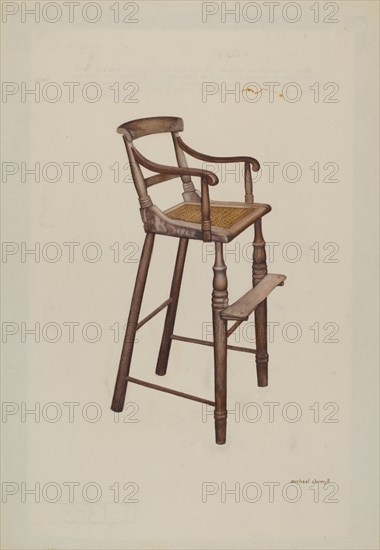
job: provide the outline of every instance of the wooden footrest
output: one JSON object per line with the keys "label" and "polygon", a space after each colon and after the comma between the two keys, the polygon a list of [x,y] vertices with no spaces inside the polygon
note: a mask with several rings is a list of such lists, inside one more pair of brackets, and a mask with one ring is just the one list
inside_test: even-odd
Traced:
{"label": "wooden footrest", "polygon": [[239,299],[221,312],[220,317],[225,320],[247,320],[249,316],[254,310],[272,291],[276,286],[283,285],[286,278],[286,276],[278,274],[267,274],[257,285],[246,293]]}

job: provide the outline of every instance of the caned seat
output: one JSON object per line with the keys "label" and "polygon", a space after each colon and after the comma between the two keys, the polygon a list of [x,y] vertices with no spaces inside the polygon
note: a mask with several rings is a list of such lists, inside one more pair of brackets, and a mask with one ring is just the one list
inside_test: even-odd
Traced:
{"label": "caned seat", "polygon": [[[250,204],[235,202],[210,201],[211,241],[229,242],[252,224],[271,210],[270,205],[256,203]],[[187,202],[183,202],[164,211],[163,214],[172,221],[173,228],[177,227],[180,230],[191,225],[195,232],[197,238],[202,240],[202,232],[201,228],[202,218],[201,207],[199,203]]]}
{"label": "caned seat", "polygon": [[[118,127],[117,132],[122,134],[129,160],[132,176],[139,199],[141,217],[146,235],[137,273],[111,408],[116,412],[121,412],[124,407],[127,386],[129,382],[210,405],[214,407],[216,444],[224,444],[226,440],[227,400],[227,349],[255,355],[258,386],[268,386],[267,317],[267,297],[276,287],[284,285],[285,275],[267,274],[265,243],[262,231],[262,217],[271,211],[271,206],[254,202],[251,170],[258,171],[260,166],[255,158],[246,156],[224,157],[215,157],[198,152],[188,146],[178,134],[183,131],[183,119],[176,117],[153,117],[130,121]],[[156,315],[167,307],[160,348],[156,366],[156,375],[162,376],[166,374],[172,341],[188,342],[212,347],[214,354],[214,400],[195,396],[129,376],[136,332]],[[214,241],[215,253],[212,300],[213,342],[209,341],[173,334],[181,284],[188,244],[191,239],[207,242]],[[156,234],[179,238],[179,243],[169,296],[166,300],[143,319],[139,320],[141,306]],[[223,255],[223,243],[229,242],[250,226],[254,226],[252,279],[251,288],[233,303],[229,304],[227,286],[227,270]],[[244,202],[227,202],[210,200],[208,188],[218,184],[218,177],[210,170],[188,167],[185,154],[204,162],[221,163],[244,163]],[[148,135],[158,133],[171,133],[178,166],[170,166],[154,163],[143,156],[134,145],[134,141]],[[153,203],[148,193],[149,187],[181,177],[183,190],[183,201],[163,211]],[[231,345],[226,342],[231,335],[254,311],[255,318],[256,349]],[[192,178],[200,178],[200,190],[195,188]],[[144,177],[141,166],[154,174]],[[172,187],[178,189],[178,183],[171,183]]]}

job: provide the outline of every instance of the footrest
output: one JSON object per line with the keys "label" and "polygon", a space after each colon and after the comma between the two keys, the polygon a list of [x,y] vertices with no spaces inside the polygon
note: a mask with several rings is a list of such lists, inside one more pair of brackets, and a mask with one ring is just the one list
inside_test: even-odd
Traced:
{"label": "footrest", "polygon": [[272,291],[276,286],[283,285],[286,278],[286,276],[278,274],[267,274],[259,283],[240,298],[221,312],[220,317],[225,320],[247,320],[249,316],[254,310]]}

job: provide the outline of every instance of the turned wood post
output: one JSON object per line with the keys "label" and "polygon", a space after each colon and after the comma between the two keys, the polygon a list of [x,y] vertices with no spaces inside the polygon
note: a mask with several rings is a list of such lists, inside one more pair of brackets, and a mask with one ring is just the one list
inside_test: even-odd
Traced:
{"label": "turned wood post", "polygon": [[205,177],[202,176],[201,181],[201,211],[202,221],[201,223],[203,239],[204,242],[211,242],[211,209],[210,204],[208,183]]}
{"label": "turned wood post", "polygon": [[245,184],[245,202],[249,204],[254,204],[253,187],[252,180],[251,165],[249,162],[245,162],[244,166]]}
{"label": "turned wood post", "polygon": [[213,268],[214,273],[213,282],[212,303],[213,325],[214,351],[215,393],[215,409],[214,411],[216,444],[224,444],[226,440],[227,406],[227,321],[220,318],[220,312],[228,306],[228,299],[226,267],[223,257],[223,244],[220,242],[215,242],[215,262]]}
{"label": "turned wood post", "polygon": [[[269,357],[267,351],[267,298],[259,304],[255,310],[255,324],[256,346],[256,365],[258,386],[263,387],[268,386],[268,361]],[[265,243],[262,231],[262,222],[261,218],[255,222],[254,227],[253,255],[252,278],[253,286],[255,286],[264,278],[267,273]]]}

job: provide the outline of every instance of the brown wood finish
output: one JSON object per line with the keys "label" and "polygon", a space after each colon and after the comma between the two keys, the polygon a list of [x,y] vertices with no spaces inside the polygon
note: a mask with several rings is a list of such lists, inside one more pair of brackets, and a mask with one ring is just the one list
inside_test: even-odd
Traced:
{"label": "brown wood finish", "polygon": [[145,157],[133,146],[132,146],[133,155],[138,162],[140,164],[145,168],[156,172],[160,174],[164,174],[180,176],[188,175],[189,176],[197,176],[205,179],[208,185],[214,186],[219,182],[218,178],[213,172],[197,168],[181,167],[176,167],[165,165],[159,164],[149,160]]}
{"label": "brown wood finish", "polygon": [[189,147],[182,139],[183,138],[178,137],[177,140],[180,147],[187,153],[191,156],[200,160],[216,163],[235,163],[242,162],[249,163],[252,167],[252,168],[256,173],[260,168],[260,164],[255,158],[246,156],[241,156],[223,157],[213,156],[201,153]]}
{"label": "brown wood finish", "polygon": [[199,402],[211,405],[211,406],[215,406],[215,402],[182,392],[169,388],[151,383],[141,380],[127,376],[127,380],[130,382],[160,391],[168,393]]}
{"label": "brown wood finish", "polygon": [[169,298],[166,300],[159,306],[144,318],[137,324],[136,331],[137,331],[150,320],[156,315],[170,304],[174,300],[171,298]]}
{"label": "brown wood finish", "polygon": [[245,173],[245,202],[252,205],[254,201],[253,192],[251,169],[256,172],[260,169],[260,165],[258,161],[252,157],[243,156],[227,157],[221,157],[208,155],[198,152],[187,145],[177,133],[176,136],[176,140],[177,146],[191,156],[199,160],[220,164],[227,163],[244,163]]}
{"label": "brown wood finish", "polygon": [[[205,340],[182,336],[176,335],[173,334],[171,338],[174,340],[176,340],[184,342],[193,343],[203,345],[211,347],[214,347],[214,342],[209,341]],[[227,345],[227,349],[229,349],[235,351],[250,353],[255,354],[257,350],[250,348],[241,347],[239,346]],[[229,330],[227,333],[227,338],[229,335]]]}
{"label": "brown wood finish", "polygon": [[[266,387],[268,384],[268,364],[269,356],[267,350],[267,299],[265,299],[255,308],[255,325],[256,347],[256,364],[258,387]],[[267,274],[267,270],[265,244],[262,231],[261,219],[255,222],[254,228],[253,255],[252,278],[253,287],[259,284]]]}
{"label": "brown wood finish", "polygon": [[126,136],[129,142],[147,135],[169,132],[178,132],[183,130],[183,120],[178,117],[163,116],[161,117],[153,117],[141,119],[138,119],[125,123],[118,127],[117,132]]}
{"label": "brown wood finish", "polygon": [[[189,175],[181,176],[184,191],[182,195],[185,201],[191,201],[200,202],[200,198],[199,193],[195,188],[190,176]],[[183,151],[179,146],[177,140],[178,136],[178,132],[172,132],[172,138],[176,156],[177,162],[179,167],[188,167],[187,161]]]}
{"label": "brown wood finish", "polygon": [[167,310],[159,354],[155,373],[162,376],[166,374],[168,361],[170,352],[175,321],[181,284],[188,245],[188,239],[182,237],[179,242],[175,266],[171,287],[170,294],[171,303]]}
{"label": "brown wood finish", "polygon": [[251,167],[249,162],[245,162],[244,166],[245,168],[245,202],[249,204],[253,204],[254,202],[253,189],[252,178]]}
{"label": "brown wood finish", "polygon": [[127,378],[129,374],[133,350],[139,315],[152,253],[155,235],[149,232],[146,236],[136,278],[132,299],[122,351],[111,409],[116,412],[123,411],[127,386]]}
{"label": "brown wood finish", "polygon": [[223,256],[223,243],[215,242],[215,256],[212,299],[213,328],[214,344],[214,359],[215,409],[214,414],[215,422],[216,444],[224,444],[226,440],[227,406],[227,321],[221,318],[220,313],[228,304],[228,299],[226,267]]}
{"label": "brown wood finish", "polygon": [[234,303],[221,312],[221,318],[228,320],[248,320],[249,316],[256,308],[272,291],[276,286],[283,285],[286,277],[282,275],[272,274],[268,274],[261,279],[251,290],[246,293]]}
{"label": "brown wood finish", "polygon": [[145,181],[146,187],[150,187],[157,184],[174,179],[178,177],[177,175],[167,174],[168,175],[162,174],[156,174],[156,175],[146,178],[145,177]]}
{"label": "brown wood finish", "polygon": [[[271,210],[270,205],[254,202],[251,170],[258,171],[260,166],[256,159],[244,156],[230,157],[215,157],[197,152],[186,145],[178,135],[183,129],[183,120],[178,117],[153,117],[128,122],[119,126],[118,131],[122,135],[129,160],[134,183],[139,199],[141,216],[146,234],[144,245],[137,273],[111,408],[118,413],[123,410],[128,381],[136,384],[214,406],[216,444],[224,444],[226,440],[227,400],[227,349],[256,355],[257,380],[259,386],[266,386],[268,381],[267,320],[267,295],[285,280],[284,275],[267,275],[265,247],[262,231],[262,217]],[[204,399],[129,376],[136,332],[164,308],[167,309],[155,374],[166,375],[172,340],[199,344],[214,348],[214,383],[215,401]],[[186,255],[189,239],[215,241],[215,255],[212,298],[213,342],[173,334]],[[169,297],[159,306],[139,322],[139,316],[156,233],[179,238],[179,243]],[[254,228],[252,277],[253,288],[228,307],[228,284],[223,252],[223,242],[229,242],[252,224]],[[226,202],[209,200],[209,187],[218,184],[218,178],[212,171],[188,167],[185,153],[200,160],[218,163],[244,162],[245,202]],[[135,148],[133,141],[147,135],[163,132],[171,133],[178,166],[168,166],[155,163],[147,159]],[[183,189],[183,202],[163,211],[154,205],[148,193],[148,187],[176,178],[181,178]],[[227,339],[254,310],[255,316],[256,349],[227,345]],[[191,177],[200,177],[201,190],[196,190]],[[144,178],[141,167],[155,173]],[[226,324],[231,320],[237,321],[228,329]]]}

